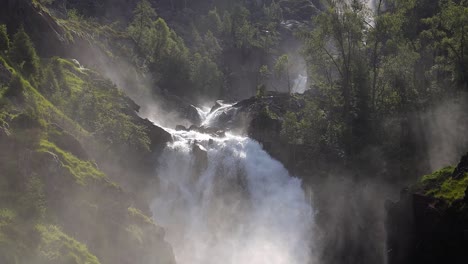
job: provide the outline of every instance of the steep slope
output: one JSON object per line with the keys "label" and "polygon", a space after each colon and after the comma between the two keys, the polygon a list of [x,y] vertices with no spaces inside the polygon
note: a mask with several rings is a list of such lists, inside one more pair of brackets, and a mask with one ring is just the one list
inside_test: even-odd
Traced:
{"label": "steep slope", "polygon": [[[164,230],[153,222],[144,212],[149,212],[144,202],[133,193],[131,183],[139,183],[138,179],[123,181],[123,176],[106,175],[97,164],[111,166],[123,152],[138,153],[142,156],[133,155],[124,166],[142,166],[145,162],[142,157],[163,146],[170,137],[149,122],[141,119],[135,113],[134,103],[96,72],[83,69],[69,61],[57,58],[42,61],[41,66],[44,70],[43,83],[33,77],[29,80],[23,76],[24,68],[11,66],[1,54],[0,59],[0,170],[0,259],[2,263],[24,263],[32,261],[38,263],[134,263],[135,258],[144,263],[175,263],[170,245],[164,241]],[[129,136],[139,133],[134,142],[128,142]],[[125,191],[115,180],[128,187]],[[124,147],[122,141],[128,143]]]}

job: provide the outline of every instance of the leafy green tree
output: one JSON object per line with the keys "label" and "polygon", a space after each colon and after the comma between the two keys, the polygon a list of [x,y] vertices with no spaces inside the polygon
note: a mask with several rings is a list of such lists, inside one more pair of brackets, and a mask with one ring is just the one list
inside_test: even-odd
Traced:
{"label": "leafy green tree", "polygon": [[40,72],[40,63],[39,58],[34,47],[33,43],[25,31],[21,26],[17,33],[14,35],[11,49],[9,55],[11,60],[22,69],[22,71],[26,76],[31,77],[37,77]]}
{"label": "leafy green tree", "polygon": [[218,40],[211,31],[208,31],[205,35],[203,40],[204,44],[204,48],[205,52],[204,53],[213,60],[216,60],[221,53],[222,49],[218,41]]}
{"label": "leafy green tree", "polygon": [[222,74],[215,63],[208,57],[197,53],[194,56],[191,67],[191,80],[193,84],[195,89],[200,95],[205,96],[211,99],[213,98],[217,98],[221,95],[222,81]]}
{"label": "leafy green tree", "polygon": [[151,54],[153,61],[157,61],[159,57],[161,57],[163,52],[165,52],[167,46],[169,41],[170,35],[171,33],[169,28],[164,19],[160,18],[158,18],[153,24],[153,26],[151,30],[151,44],[149,50],[149,54]]}
{"label": "leafy green tree", "polygon": [[442,7],[440,12],[432,17],[422,20],[430,26],[430,29],[422,32],[422,36],[427,38],[433,41],[433,47],[439,50],[443,51],[442,55],[437,57],[440,62],[451,64],[452,68],[450,70],[453,74],[456,80],[457,84],[468,90],[468,46],[467,42],[468,36],[468,3],[466,0],[456,1],[450,0],[441,4]]}
{"label": "leafy green tree", "polygon": [[222,23],[223,29],[223,34],[226,36],[231,36],[233,28],[232,27],[232,20],[231,15],[226,9],[223,14],[223,20],[222,18],[223,24]]}
{"label": "leafy green tree", "polygon": [[133,39],[138,47],[140,47],[143,37],[148,34],[151,29],[153,25],[153,21],[157,16],[156,12],[152,7],[148,0],[141,0],[137,5],[133,12],[134,17],[127,30],[129,34]]}
{"label": "leafy green tree", "polygon": [[22,78],[15,74],[14,74],[12,78],[4,95],[6,97],[16,98],[20,101],[22,101],[24,98],[23,93],[24,89],[24,85],[22,80],[20,79]]}
{"label": "leafy green tree", "polygon": [[269,69],[267,65],[263,65],[259,68],[258,77],[257,85],[262,85],[262,83],[265,87],[266,89],[266,83],[271,74]]}
{"label": "leafy green tree", "polygon": [[244,50],[250,49],[252,47],[256,46],[255,38],[254,38],[257,34],[257,30],[251,23],[249,19],[250,15],[250,11],[243,6],[237,6],[234,10],[232,15],[231,32],[233,40],[233,43],[236,48],[240,48]]}
{"label": "leafy green tree", "polygon": [[333,98],[330,104],[340,108],[343,120],[347,129],[345,136],[347,153],[355,152],[352,147],[355,137],[362,137],[354,133],[357,131],[366,131],[361,127],[367,127],[368,118],[359,115],[367,115],[370,94],[368,69],[364,66],[368,64],[367,29],[368,24],[366,20],[368,13],[364,3],[359,0],[348,1],[342,0],[329,0],[327,10],[316,17],[315,21],[316,25],[313,32],[305,34],[307,60],[317,86],[327,97]]}
{"label": "leafy green tree", "polygon": [[160,57],[150,66],[152,72],[157,78],[157,84],[164,89],[167,89],[178,95],[184,95],[192,93],[186,88],[190,87],[190,60],[189,51],[182,38],[178,36],[175,32],[171,30],[166,47],[163,52],[160,53]]}
{"label": "leafy green tree", "polygon": [[223,24],[219,15],[216,6],[215,8],[209,11],[207,17],[206,16],[206,21],[207,29],[213,33],[214,35],[219,36],[219,35],[223,30]]}
{"label": "leafy green tree", "polygon": [[9,37],[7,32],[7,28],[6,25],[0,25],[0,51],[5,51],[9,50],[10,46],[10,42]]}

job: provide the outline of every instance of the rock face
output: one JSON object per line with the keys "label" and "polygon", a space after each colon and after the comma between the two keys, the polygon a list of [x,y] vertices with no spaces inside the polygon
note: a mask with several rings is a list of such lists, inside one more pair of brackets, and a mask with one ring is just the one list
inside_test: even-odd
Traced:
{"label": "rock face", "polygon": [[[94,254],[101,263],[133,263],[137,261],[143,263],[175,264],[175,258],[170,245],[164,239],[165,231],[145,215],[139,204],[131,194],[124,192],[122,188],[110,181],[105,174],[100,171],[95,164],[87,160],[87,155],[79,141],[56,124],[43,125],[28,114],[20,114],[7,120],[8,124],[0,124],[0,177],[2,181],[0,193],[9,193],[8,202],[13,210],[18,213],[18,221],[8,222],[5,229],[0,230],[1,236],[9,241],[20,241],[21,248],[20,255],[16,255],[15,250],[1,251],[0,263],[10,263],[9,257],[13,256],[22,264],[26,260],[38,258],[34,255],[42,234],[35,229],[35,217],[43,212],[40,208],[45,205],[47,216],[40,223],[46,225],[60,226],[61,232],[86,245],[88,250]],[[67,250],[76,246],[75,244],[68,244],[54,254],[54,260],[67,257]],[[3,232],[3,230],[29,230],[23,234]],[[82,256],[75,252],[77,260]],[[50,142],[43,146],[43,141]],[[38,192],[38,196],[30,196]],[[17,206],[21,202],[25,206]],[[39,186],[34,189],[30,186]],[[42,206],[35,207],[36,203]],[[53,242],[59,244],[58,240]]]}
{"label": "rock face", "polygon": [[68,152],[69,152],[77,157],[82,160],[89,160],[89,157],[85,150],[78,140],[73,136],[67,132],[62,128],[56,124],[51,124],[51,125],[54,135],[51,140],[60,148]]}
{"label": "rock face", "polygon": [[466,173],[468,172],[468,153],[462,157],[460,162],[454,171],[452,177],[456,178],[460,178],[461,177]]}
{"label": "rock face", "polygon": [[[464,198],[454,201],[450,203],[443,199],[439,199],[419,193],[410,191],[403,191],[399,201],[395,203],[387,202],[386,206],[387,214],[387,219],[386,226],[388,237],[388,264],[451,263],[468,263],[468,187]],[[452,178],[461,177],[467,172],[467,155],[465,155],[452,174]]]}

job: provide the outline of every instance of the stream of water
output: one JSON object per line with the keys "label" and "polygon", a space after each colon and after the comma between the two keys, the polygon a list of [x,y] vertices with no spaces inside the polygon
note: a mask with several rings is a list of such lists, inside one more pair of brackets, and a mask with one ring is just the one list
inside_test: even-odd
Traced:
{"label": "stream of water", "polygon": [[[263,150],[259,143],[249,138],[226,133],[225,137],[217,137],[193,131],[176,131],[172,129],[165,129],[173,135],[174,141],[167,146],[159,161],[157,175],[160,181],[160,189],[156,191],[151,209],[158,224],[166,228],[166,238],[173,247],[178,264],[302,264],[313,263],[313,222],[314,211],[308,198],[302,189],[300,179],[291,176],[281,163],[275,160]],[[232,106],[224,105],[212,113],[204,113],[204,124],[209,124],[211,120]]]}

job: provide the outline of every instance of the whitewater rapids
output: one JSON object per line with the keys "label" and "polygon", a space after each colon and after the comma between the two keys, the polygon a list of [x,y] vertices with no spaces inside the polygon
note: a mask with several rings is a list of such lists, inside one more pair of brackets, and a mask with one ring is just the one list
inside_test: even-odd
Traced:
{"label": "whitewater rapids", "polygon": [[[282,164],[271,157],[264,151],[259,143],[247,137],[238,136],[227,133],[225,137],[220,138],[192,131],[178,131],[167,129],[173,136],[174,140],[165,149],[158,162],[157,174],[161,186],[155,193],[156,197],[153,201],[151,207],[155,220],[166,229],[166,238],[173,247],[178,264],[304,264],[313,263],[312,240],[313,236],[314,212],[309,199],[302,189],[300,180],[290,176]],[[206,114],[204,124],[210,124],[209,118],[218,114]],[[225,111],[228,107],[222,107],[219,111]]]}

